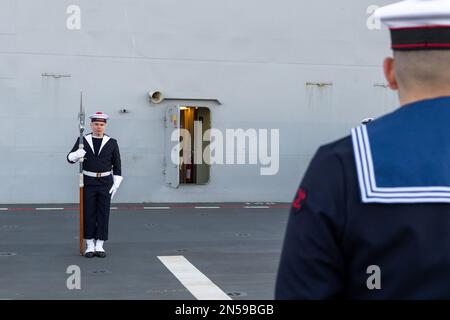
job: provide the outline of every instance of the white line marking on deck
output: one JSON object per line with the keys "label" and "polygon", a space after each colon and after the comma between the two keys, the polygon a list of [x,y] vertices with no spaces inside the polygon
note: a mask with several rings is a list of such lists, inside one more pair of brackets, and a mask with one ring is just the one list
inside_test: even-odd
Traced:
{"label": "white line marking on deck", "polygon": [[0,211],[7,211],[9,209],[7,208],[0,208]]}
{"label": "white line marking on deck", "polygon": [[258,209],[262,209],[271,208],[268,206],[246,206],[243,208]]}
{"label": "white line marking on deck", "polygon": [[110,210],[118,210],[118,207],[110,207]]}
{"label": "white line marking on deck", "polygon": [[64,210],[64,208],[35,208],[35,210],[43,211],[48,210]]}
{"label": "white line marking on deck", "polygon": [[217,206],[195,206],[196,209],[218,209],[221,207]]}
{"label": "white line marking on deck", "polygon": [[197,300],[233,300],[225,293],[216,285],[193,265],[183,256],[158,256],[158,258],[190,292]]}
{"label": "white line marking on deck", "polygon": [[170,209],[170,207],[144,207],[144,209],[148,210],[157,209]]}

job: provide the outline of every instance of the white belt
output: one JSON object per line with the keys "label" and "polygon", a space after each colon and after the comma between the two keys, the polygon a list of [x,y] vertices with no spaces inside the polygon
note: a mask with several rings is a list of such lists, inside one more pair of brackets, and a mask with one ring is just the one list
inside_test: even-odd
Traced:
{"label": "white belt", "polygon": [[99,177],[103,177],[111,175],[111,171],[105,172],[92,172],[83,170],[83,174],[87,176],[101,178]]}

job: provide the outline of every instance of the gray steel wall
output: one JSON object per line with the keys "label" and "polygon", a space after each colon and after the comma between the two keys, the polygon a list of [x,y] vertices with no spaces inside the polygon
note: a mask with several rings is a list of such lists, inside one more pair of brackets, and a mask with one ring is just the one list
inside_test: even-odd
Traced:
{"label": "gray steel wall", "polygon": [[[107,133],[119,140],[122,156],[124,181],[114,202],[243,201],[291,201],[309,160],[319,145],[346,135],[362,118],[381,115],[397,107],[396,94],[373,84],[384,83],[381,65],[383,57],[390,54],[387,30],[369,30],[366,25],[368,5],[384,5],[392,1],[331,1],[267,0],[221,1],[199,0],[180,1],[168,0],[0,0],[0,163],[0,203],[61,203],[78,201],[78,165],[70,166],[65,159],[77,136],[77,117],[80,90],[84,91],[86,112],[104,111],[112,116]],[[259,165],[212,165],[210,184],[202,186],[181,186],[177,190],[166,187],[163,174],[164,140],[163,120],[165,108],[173,102],[152,105],[148,102],[147,91],[157,89],[170,97],[219,98],[224,105],[219,106],[209,103],[198,104],[211,107],[212,127],[223,130],[230,128],[280,128],[280,169],[278,175],[261,177]],[[66,9],[71,3],[81,7],[81,30],[68,31]],[[306,87],[305,82],[333,82],[331,87]],[[70,74],[68,78],[41,77],[42,73]],[[121,108],[130,109],[128,114],[118,113]]]}

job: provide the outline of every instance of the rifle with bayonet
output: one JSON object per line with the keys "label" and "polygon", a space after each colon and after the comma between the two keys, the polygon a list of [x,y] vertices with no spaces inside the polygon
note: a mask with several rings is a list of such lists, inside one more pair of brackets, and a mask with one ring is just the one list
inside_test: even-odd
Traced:
{"label": "rifle with bayonet", "polygon": [[[80,223],[79,246],[80,251],[80,255],[83,255],[84,247],[84,222],[83,218],[84,214],[83,210],[84,206],[84,197],[83,199],[84,189],[83,164],[84,157],[80,158],[79,171],[79,197],[80,201],[79,205]],[[85,114],[83,106],[82,95],[82,91],[80,94],[80,101],[79,124],[79,130],[80,134],[79,141],[79,149],[84,149],[84,143],[83,139],[85,126]]]}

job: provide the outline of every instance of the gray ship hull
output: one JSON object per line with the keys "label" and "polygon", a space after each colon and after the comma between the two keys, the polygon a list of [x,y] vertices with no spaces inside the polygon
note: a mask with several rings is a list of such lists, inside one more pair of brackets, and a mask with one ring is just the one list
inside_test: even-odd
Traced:
{"label": "gray ship hull", "polygon": [[[80,11],[80,21],[74,21],[70,0],[1,0],[0,5],[0,146],[2,155],[0,170],[0,203],[72,203],[78,201],[78,167],[69,165],[65,158],[78,135],[77,120],[79,94],[82,90],[88,114],[101,110],[112,117],[106,132],[118,140],[121,150],[124,181],[114,202],[171,202],[290,201],[310,159],[319,145],[346,135],[364,118],[377,117],[398,107],[397,95],[385,87],[381,64],[383,57],[390,54],[387,31],[370,29],[370,1],[239,1],[189,1],[145,0],[123,1],[116,0],[76,1]],[[207,184],[181,184],[175,188],[167,184],[167,148],[170,144],[165,133],[165,116],[168,108],[178,105],[205,107],[210,110],[211,127],[223,131],[227,129],[279,129],[279,171],[272,175],[260,175],[262,164],[230,165],[211,164]],[[167,97],[182,99],[176,101],[168,99],[156,104],[149,102],[148,91],[160,91]],[[390,1],[379,1],[380,6]]]}

